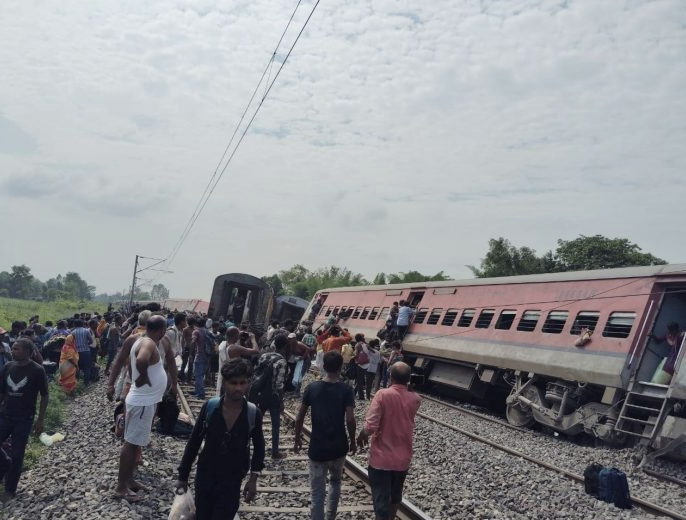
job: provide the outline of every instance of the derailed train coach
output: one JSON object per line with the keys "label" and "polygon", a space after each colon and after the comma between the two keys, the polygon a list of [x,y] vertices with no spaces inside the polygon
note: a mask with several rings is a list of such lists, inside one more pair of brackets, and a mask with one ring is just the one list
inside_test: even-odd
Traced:
{"label": "derailed train coach", "polygon": [[321,305],[314,324],[323,323],[332,312],[348,317],[340,325],[372,338],[385,322],[393,302],[408,301],[417,310],[402,347],[414,373],[423,375],[427,383],[446,386],[480,397],[490,388],[497,387],[506,391],[506,419],[519,427],[539,423],[570,436],[585,432],[615,445],[634,438],[641,446],[654,448],[649,457],[669,453],[686,455],[686,367],[679,371],[685,349],[680,349],[672,379],[667,384],[650,382],[671,347],[654,339],[665,334],[669,323],[676,322],[686,329],[686,264],[680,264],[470,280],[340,288],[318,291],[304,315],[309,316],[316,301]]}
{"label": "derailed train coach", "polygon": [[252,275],[241,273],[229,273],[217,277],[214,282],[212,293],[207,311],[207,315],[223,321],[228,318],[237,324],[248,323],[258,338],[266,331],[270,320],[276,320],[282,322],[289,320],[297,321],[310,303],[306,300],[293,296],[281,296],[274,298],[273,290],[266,282]]}

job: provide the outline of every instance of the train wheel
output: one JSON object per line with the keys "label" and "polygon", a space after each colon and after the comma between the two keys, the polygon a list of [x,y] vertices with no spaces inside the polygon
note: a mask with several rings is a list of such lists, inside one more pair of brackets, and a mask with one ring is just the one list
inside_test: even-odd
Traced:
{"label": "train wheel", "polygon": [[511,425],[524,428],[525,427],[531,427],[535,422],[530,408],[522,406],[520,403],[516,402],[515,403],[507,405],[506,412],[506,416],[508,421]]}

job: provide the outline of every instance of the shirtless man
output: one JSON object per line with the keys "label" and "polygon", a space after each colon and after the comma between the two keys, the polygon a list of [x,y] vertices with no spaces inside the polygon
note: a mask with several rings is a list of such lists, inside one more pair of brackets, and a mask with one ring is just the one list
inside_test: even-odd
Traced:
{"label": "shirtless man", "polygon": [[118,482],[114,492],[115,498],[121,498],[131,502],[139,501],[143,498],[132,489],[133,475],[136,465],[136,452],[138,448],[149,445],[152,423],[157,405],[161,400],[167,386],[167,377],[164,367],[164,362],[158,349],[158,344],[166,333],[166,319],[161,316],[153,316],[147,322],[145,335],[140,335],[130,350],[131,375],[133,383],[130,391],[126,397],[126,411],[124,439],[120,455]]}
{"label": "shirtless man", "polygon": [[226,341],[221,344],[219,348],[219,369],[217,385],[217,392],[219,396],[223,389],[223,379],[221,375],[221,368],[225,362],[231,359],[242,357],[253,357],[261,355],[253,332],[248,332],[249,341],[251,342],[252,348],[245,347],[239,344],[241,332],[238,327],[232,326],[227,329],[226,336]]}

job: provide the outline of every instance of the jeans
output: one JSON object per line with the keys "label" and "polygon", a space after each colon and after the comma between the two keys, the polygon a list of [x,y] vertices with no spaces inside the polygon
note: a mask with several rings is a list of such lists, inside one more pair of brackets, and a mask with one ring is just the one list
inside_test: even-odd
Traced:
{"label": "jeans", "polygon": [[277,455],[279,450],[280,421],[281,415],[281,400],[275,398],[274,402],[269,407],[264,409],[260,408],[260,410],[263,415],[268,411],[271,419],[272,447],[272,456]]}
{"label": "jeans", "polygon": [[33,421],[33,416],[20,418],[0,416],[0,445],[11,435],[12,438],[10,455],[12,459],[12,463],[5,476],[5,490],[14,495],[16,492],[23,464],[24,454],[29,438]]}
{"label": "jeans", "polygon": [[79,358],[78,365],[85,385],[89,385],[91,378],[91,373],[92,369],[93,361],[90,349],[78,352]]}
{"label": "jeans", "polygon": [[397,328],[399,339],[402,341],[407,333],[409,326],[410,325],[398,325]]}
{"label": "jeans", "polygon": [[305,375],[308,371],[311,365],[311,359],[307,358],[303,360],[303,363],[301,371],[302,377],[301,375],[301,380],[297,383],[293,383],[295,393],[298,395],[300,394],[302,382],[302,379],[304,379]]}
{"label": "jeans", "polygon": [[[310,483],[312,492],[311,515],[311,520],[334,520],[336,516],[339,499],[341,491],[341,481],[345,457],[343,457],[329,461],[316,461],[310,460],[310,466],[309,470],[310,478]],[[328,501],[326,509],[326,518],[324,505],[326,493],[325,489],[327,477],[327,472],[329,476]]]}
{"label": "jeans", "polygon": [[206,359],[196,356],[194,362],[194,366],[193,368],[195,380],[195,395],[199,398],[204,399],[205,395],[204,382],[204,377],[206,369],[208,364]]}
{"label": "jeans", "polygon": [[357,398],[360,400],[364,400],[365,396],[365,390],[366,386],[365,379],[367,372],[366,368],[363,368],[357,365],[356,370],[356,379],[355,390],[357,394]]}
{"label": "jeans", "polygon": [[182,363],[180,368],[178,371],[178,376],[181,380],[185,378],[185,372],[187,367],[189,367],[189,359],[190,353],[189,349],[185,348],[184,348],[181,355],[182,359]]}
{"label": "jeans", "polygon": [[204,476],[201,471],[196,477],[195,484],[195,490],[196,520],[224,520],[228,519],[233,520],[240,504],[240,497],[241,479],[235,479],[227,481],[223,480],[218,480]]}

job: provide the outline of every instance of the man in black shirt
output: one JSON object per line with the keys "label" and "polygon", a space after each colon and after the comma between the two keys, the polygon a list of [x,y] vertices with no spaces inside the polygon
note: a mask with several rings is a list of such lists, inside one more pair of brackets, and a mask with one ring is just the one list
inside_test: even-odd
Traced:
{"label": "man in black shirt", "polygon": [[[328,504],[326,508],[326,520],[333,520],[336,516],[341,487],[341,479],[345,457],[349,450],[352,455],[356,452],[355,436],[354,395],[351,387],[340,381],[340,375],[344,360],[340,352],[333,350],[324,354],[323,365],[326,376],[320,381],[311,383],[305,390],[299,412],[296,420],[294,449],[297,453],[302,447],[302,428],[308,408],[312,407],[312,432],[308,452],[310,463],[310,482],[312,491],[311,514],[312,520],[325,520],[324,507],[326,478],[329,473]],[[348,438],[344,427],[347,426]]]}
{"label": "man in black shirt", "polygon": [[12,352],[13,360],[5,365],[0,372],[0,444],[12,435],[12,447],[11,452],[12,464],[5,477],[5,492],[0,496],[0,500],[4,502],[15,496],[23,463],[24,453],[29,437],[35,413],[37,396],[40,392],[41,397],[39,413],[33,429],[37,435],[41,433],[48,402],[48,389],[46,373],[42,367],[30,359],[34,346],[28,338],[19,338],[12,344]]}
{"label": "man in black shirt", "polygon": [[[241,482],[250,469],[250,476],[244,488],[243,495],[247,502],[255,498],[257,478],[264,466],[265,444],[262,426],[262,415],[255,405],[245,400],[252,368],[243,358],[236,358],[226,362],[222,368],[224,395],[217,404],[211,399],[203,405],[178,469],[177,493],[185,492],[188,487],[188,479],[192,465],[204,439],[205,443],[198,459],[195,483],[196,520],[216,520],[233,519],[239,507]],[[250,443],[251,439],[254,451],[250,458]],[[208,407],[211,411],[208,418]]]}

